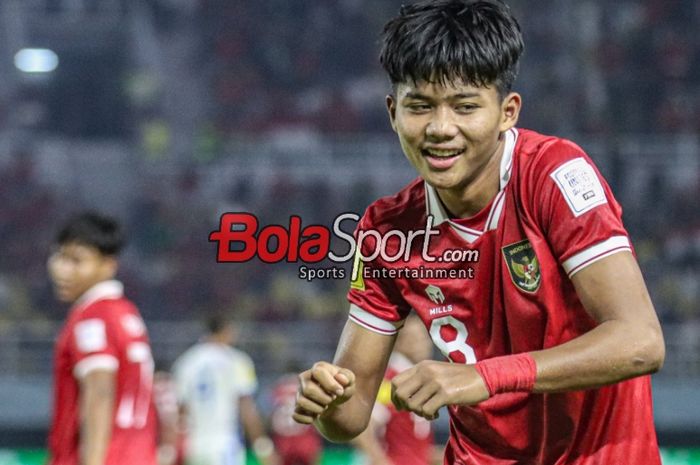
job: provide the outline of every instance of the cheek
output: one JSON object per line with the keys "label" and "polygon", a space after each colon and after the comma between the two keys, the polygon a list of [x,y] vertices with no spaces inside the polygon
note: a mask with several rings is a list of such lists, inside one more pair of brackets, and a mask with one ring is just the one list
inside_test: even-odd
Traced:
{"label": "cheek", "polygon": [[497,118],[490,114],[485,114],[478,118],[474,118],[469,124],[469,132],[479,139],[490,139],[492,135],[498,133],[499,122]]}
{"label": "cheek", "polygon": [[80,281],[92,280],[94,275],[96,274],[96,267],[89,263],[83,263],[76,266],[73,272],[73,276]]}
{"label": "cheek", "polygon": [[398,114],[395,123],[395,128],[397,133],[401,139],[411,142],[417,140],[423,132],[425,124],[416,117],[412,117],[406,118]]}
{"label": "cheek", "polygon": [[58,260],[50,260],[47,264],[47,268],[49,275],[53,278],[61,278],[65,277],[68,273],[67,272],[68,268],[65,263]]}
{"label": "cheek", "polygon": [[410,142],[410,141],[403,137],[400,137],[400,144],[404,153],[406,157],[410,158],[410,154],[413,153],[414,150]]}
{"label": "cheek", "polygon": [[401,146],[405,154],[408,155],[414,151],[418,141],[418,137],[416,133],[415,129],[400,123],[397,123],[396,130],[397,135]]}
{"label": "cheek", "polygon": [[56,268],[55,260],[53,260],[49,259],[46,264],[46,269],[48,273],[50,276],[54,276],[55,274],[55,266]]}

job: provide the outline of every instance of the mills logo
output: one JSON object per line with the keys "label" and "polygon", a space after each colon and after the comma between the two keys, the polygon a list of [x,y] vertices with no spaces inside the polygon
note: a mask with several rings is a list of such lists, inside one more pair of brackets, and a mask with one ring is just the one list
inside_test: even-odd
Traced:
{"label": "mills logo", "polygon": [[430,316],[434,316],[447,313],[451,313],[453,310],[453,304],[448,304],[450,305],[445,304],[445,297],[441,289],[437,286],[433,285],[430,285],[426,287],[425,291],[428,297],[433,303],[437,304],[437,306],[429,309]]}
{"label": "mills logo", "polygon": [[434,285],[430,285],[426,287],[425,291],[429,299],[436,304],[440,304],[444,303],[445,299],[444,295],[441,289]]}

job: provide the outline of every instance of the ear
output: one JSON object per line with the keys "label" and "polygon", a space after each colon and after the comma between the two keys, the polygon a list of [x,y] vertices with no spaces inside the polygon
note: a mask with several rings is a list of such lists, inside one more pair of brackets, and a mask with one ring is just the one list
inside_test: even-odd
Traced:
{"label": "ear", "polygon": [[499,129],[501,133],[505,132],[513,127],[517,124],[522,103],[522,99],[519,93],[511,92],[503,100],[501,107],[501,123]]}
{"label": "ear", "polygon": [[390,94],[386,96],[386,105],[389,116],[392,129],[396,132],[396,126],[395,122],[396,116],[396,100],[394,95]]}

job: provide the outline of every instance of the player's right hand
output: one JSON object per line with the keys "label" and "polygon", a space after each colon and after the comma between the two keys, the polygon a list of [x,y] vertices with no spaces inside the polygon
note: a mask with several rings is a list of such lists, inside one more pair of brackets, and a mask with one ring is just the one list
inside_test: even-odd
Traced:
{"label": "player's right hand", "polygon": [[355,392],[355,376],[352,371],[326,362],[317,362],[310,369],[303,372],[298,376],[299,384],[294,412],[292,416],[296,422],[304,424],[311,424],[330,407],[341,404],[350,399]]}

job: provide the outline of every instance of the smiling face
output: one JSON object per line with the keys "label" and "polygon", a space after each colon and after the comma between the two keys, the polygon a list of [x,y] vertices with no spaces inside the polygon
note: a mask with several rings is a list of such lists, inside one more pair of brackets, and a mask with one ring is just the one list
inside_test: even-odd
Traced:
{"label": "smiling face", "polygon": [[423,82],[398,84],[395,88],[395,94],[386,98],[392,126],[398,136],[405,155],[423,179],[439,190],[449,191],[458,196],[475,180],[482,176],[491,159],[500,157],[503,145],[501,135],[517,123],[521,103],[519,94],[511,93],[501,98],[495,86],[477,87],[459,81],[447,85]]}

